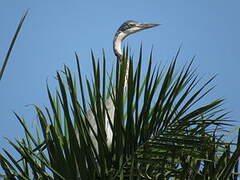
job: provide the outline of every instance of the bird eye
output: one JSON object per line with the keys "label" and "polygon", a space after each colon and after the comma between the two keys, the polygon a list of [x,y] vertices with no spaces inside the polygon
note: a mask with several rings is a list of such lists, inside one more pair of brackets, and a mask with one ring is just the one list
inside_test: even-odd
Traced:
{"label": "bird eye", "polygon": [[131,22],[129,22],[128,25],[130,26],[134,26],[135,24]]}

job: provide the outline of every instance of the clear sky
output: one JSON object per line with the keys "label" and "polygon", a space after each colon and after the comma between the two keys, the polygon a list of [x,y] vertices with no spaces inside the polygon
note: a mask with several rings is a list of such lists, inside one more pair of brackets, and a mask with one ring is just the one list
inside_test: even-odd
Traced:
{"label": "clear sky", "polygon": [[22,136],[23,131],[19,123],[13,114],[13,110],[26,119],[30,126],[36,118],[33,112],[33,107],[27,105],[36,104],[42,107],[48,104],[46,89],[46,79],[53,90],[56,86],[54,76],[56,71],[61,69],[65,63],[73,68],[75,63],[74,56],[75,51],[80,55],[81,63],[86,75],[90,75],[91,66],[90,53],[91,48],[97,57],[100,57],[102,48],[106,51],[107,57],[110,61],[109,66],[116,60],[112,50],[112,40],[115,32],[121,23],[127,20],[161,23],[161,26],[138,33],[126,39],[125,43],[131,47],[132,51],[137,57],[140,44],[143,43],[144,51],[147,55],[154,45],[154,63],[160,63],[167,64],[175,54],[181,44],[182,50],[178,63],[179,67],[196,55],[194,66],[198,68],[199,77],[207,78],[214,74],[219,74],[213,84],[217,85],[211,96],[215,98],[226,98],[224,107],[231,112],[230,119],[240,119],[240,85],[239,81],[240,75],[240,26],[239,21],[240,13],[239,9],[240,5],[240,0],[203,0],[199,1],[187,0],[147,0],[95,1],[86,1],[74,0],[70,1],[56,0],[44,0],[40,1],[28,0],[1,0],[0,11],[0,64],[1,64],[20,18],[26,9],[31,9],[24,24],[0,84],[0,148],[5,147],[6,143],[4,136],[11,138]]}

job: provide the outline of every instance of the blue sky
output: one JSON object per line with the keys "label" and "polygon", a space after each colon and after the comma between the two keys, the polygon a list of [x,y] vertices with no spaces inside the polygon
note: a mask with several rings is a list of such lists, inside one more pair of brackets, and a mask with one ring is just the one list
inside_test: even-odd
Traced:
{"label": "blue sky", "polygon": [[125,44],[129,44],[136,57],[141,42],[147,55],[153,44],[154,48],[154,63],[160,63],[167,64],[175,54],[181,44],[182,50],[178,63],[179,67],[196,55],[194,66],[198,68],[198,74],[206,79],[213,75],[219,74],[213,84],[217,85],[211,96],[215,98],[226,98],[224,106],[230,112],[230,119],[240,119],[239,109],[240,105],[239,97],[240,87],[239,79],[240,75],[240,37],[239,12],[240,2],[236,0],[229,1],[221,0],[206,0],[196,1],[188,0],[182,1],[176,0],[162,1],[164,0],[132,1],[123,0],[119,1],[82,1],[78,0],[66,1],[61,0],[41,1],[26,0],[22,1],[16,0],[2,0],[0,8],[0,65],[5,55],[19,19],[26,9],[30,10],[8,64],[0,85],[0,112],[1,116],[0,135],[0,148],[5,147],[6,141],[2,138],[5,136],[11,139],[22,136],[22,128],[14,116],[13,111],[24,117],[31,127],[36,119],[31,104],[36,104],[42,107],[48,104],[46,89],[46,80],[53,90],[56,86],[54,76],[56,71],[61,69],[65,63],[74,69],[74,51],[79,54],[85,74],[89,76],[91,71],[90,50],[92,49],[97,57],[101,56],[102,47],[106,52],[109,66],[116,60],[112,50],[112,40],[115,32],[122,22],[128,20],[161,23],[161,26],[138,33],[126,39]]}

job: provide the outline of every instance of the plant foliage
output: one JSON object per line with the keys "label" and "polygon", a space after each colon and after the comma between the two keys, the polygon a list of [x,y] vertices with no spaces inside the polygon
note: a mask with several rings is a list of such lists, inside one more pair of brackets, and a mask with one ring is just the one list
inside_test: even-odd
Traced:
{"label": "plant foliage", "polygon": [[[73,75],[66,65],[63,70],[56,75],[59,86],[54,95],[47,86],[48,95],[50,103],[50,107],[41,108],[35,105],[35,109],[40,125],[37,129],[35,137],[22,118],[15,114],[24,129],[25,137],[15,141],[8,140],[20,156],[16,158],[3,148],[4,154],[0,154],[0,164],[5,173],[1,176],[7,179],[100,179],[217,179],[223,180],[237,178],[238,174],[238,159],[240,152],[239,143],[235,144],[223,141],[223,130],[230,124],[226,117],[227,113],[222,108],[222,98],[207,102],[205,97],[213,90],[211,84],[214,77],[201,84],[195,70],[192,66],[193,59],[177,72],[176,66],[179,50],[168,67],[152,66],[152,52],[149,57],[147,70],[145,74],[142,73],[143,63],[142,49],[141,47],[137,65],[133,68],[133,57],[128,55],[128,50],[125,51],[122,64],[117,63],[108,77],[106,58],[104,53],[101,61],[97,61],[92,52],[93,79],[83,79],[81,68],[78,55],[75,55],[77,64],[77,76]],[[129,67],[128,86],[125,90],[124,84],[127,61],[131,62]],[[104,129],[108,122],[113,132],[112,142],[108,144],[109,140],[107,135],[109,130]],[[109,121],[110,116],[108,102],[114,107],[113,121]],[[89,119],[89,113],[93,117],[91,123]]]}
{"label": "plant foliage", "polygon": [[24,21],[28,13],[28,11],[26,11],[20,20],[20,21],[17,27],[16,31],[10,44],[10,46],[4,59],[2,67],[0,69],[0,80],[1,80],[6,67],[8,61],[13,48],[16,40],[22,27]]}

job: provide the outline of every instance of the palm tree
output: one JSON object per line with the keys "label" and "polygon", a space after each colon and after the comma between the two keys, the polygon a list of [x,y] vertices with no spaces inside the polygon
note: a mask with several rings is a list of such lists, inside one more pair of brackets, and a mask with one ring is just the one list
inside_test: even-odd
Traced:
{"label": "palm tree", "polygon": [[[219,99],[200,105],[203,100],[212,90],[211,83],[214,77],[200,86],[196,71],[192,66],[192,60],[179,71],[175,71],[179,50],[168,67],[152,66],[152,52],[146,62],[149,62],[146,74],[142,74],[142,49],[141,47],[137,66],[133,68],[133,57],[128,55],[128,50],[124,50],[123,66],[116,63],[111,72],[106,72],[106,57],[104,53],[101,61],[96,61],[92,52],[93,79],[83,81],[81,68],[78,56],[76,53],[77,71],[77,76],[73,74],[67,66],[56,75],[59,86],[54,95],[47,86],[48,95],[51,106],[43,109],[35,105],[35,109],[40,125],[34,133],[29,130],[24,120],[19,115],[15,114],[24,129],[25,137],[14,142],[8,140],[18,153],[20,157],[15,157],[3,149],[5,154],[0,154],[0,163],[4,172],[1,176],[7,179],[225,179],[236,179],[238,174],[237,163],[240,151],[238,144],[230,143],[223,141],[224,132],[229,123],[226,117],[227,113],[222,107],[223,100]],[[112,98],[115,108],[114,122],[111,126],[113,133],[113,139],[110,148],[107,144],[106,134],[104,126],[106,120],[105,116],[109,116],[106,110],[105,101],[109,96]],[[94,145],[90,135],[92,128],[87,117],[88,105],[94,114],[99,134],[94,134],[98,144],[98,149]],[[128,82],[128,89],[124,92],[124,74],[127,64],[127,59],[130,59]]]}

